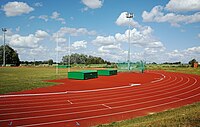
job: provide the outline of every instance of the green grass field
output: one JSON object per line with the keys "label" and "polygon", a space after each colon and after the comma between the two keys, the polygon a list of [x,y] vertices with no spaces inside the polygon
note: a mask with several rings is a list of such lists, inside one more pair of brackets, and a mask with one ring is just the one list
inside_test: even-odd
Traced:
{"label": "green grass field", "polygon": [[[1,66],[0,71],[0,94],[2,94],[19,91],[31,89],[48,86],[55,85],[55,83],[44,82],[44,80],[48,80],[66,78],[67,76],[67,69],[59,69],[59,73],[57,75],[56,73],[56,69],[53,67],[10,67],[2,68]],[[200,127],[200,103],[196,103],[194,104],[175,109],[164,112],[154,114],[143,117],[134,118],[134,119],[117,122],[114,122],[110,124],[104,125],[100,125],[97,127],[148,127]],[[195,69],[195,68],[188,67],[190,68],[182,67],[165,67],[154,65],[152,66],[147,66],[148,71],[149,70],[162,70],[185,73],[194,74],[200,75],[200,68]],[[76,70],[80,70],[87,69],[82,67],[80,68],[76,68],[72,69],[72,71]]]}
{"label": "green grass field", "polygon": [[200,125],[200,103],[196,103],[191,105],[190,105],[179,108],[158,113],[155,114],[142,117],[139,117],[134,119],[126,120],[118,122],[114,122],[110,124],[100,125],[96,127],[199,127]]}
{"label": "green grass field", "polygon": [[5,68],[1,67],[0,70],[0,94],[2,94],[19,91],[31,89],[48,86],[55,85],[55,83],[44,82],[44,80],[58,79],[67,77],[67,70],[65,69],[59,69],[59,73],[57,75],[56,73],[56,69],[53,67],[7,67]]}

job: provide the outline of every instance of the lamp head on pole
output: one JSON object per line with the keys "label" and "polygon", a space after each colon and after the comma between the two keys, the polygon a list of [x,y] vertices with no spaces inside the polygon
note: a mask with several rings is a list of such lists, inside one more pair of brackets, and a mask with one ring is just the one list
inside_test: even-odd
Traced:
{"label": "lamp head on pole", "polygon": [[6,28],[2,28],[2,31],[5,32],[8,30]]}
{"label": "lamp head on pole", "polygon": [[126,13],[126,18],[133,18],[133,13]]}

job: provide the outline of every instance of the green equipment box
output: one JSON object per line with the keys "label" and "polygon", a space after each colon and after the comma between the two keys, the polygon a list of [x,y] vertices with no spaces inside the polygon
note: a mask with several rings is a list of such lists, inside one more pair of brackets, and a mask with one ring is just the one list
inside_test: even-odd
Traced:
{"label": "green equipment box", "polygon": [[117,70],[98,70],[97,73],[98,71],[98,75],[105,76],[117,75]]}
{"label": "green equipment box", "polygon": [[98,76],[97,71],[91,70],[83,70],[85,71],[80,71],[68,72],[68,78],[71,79],[85,80],[88,79],[97,78]]}

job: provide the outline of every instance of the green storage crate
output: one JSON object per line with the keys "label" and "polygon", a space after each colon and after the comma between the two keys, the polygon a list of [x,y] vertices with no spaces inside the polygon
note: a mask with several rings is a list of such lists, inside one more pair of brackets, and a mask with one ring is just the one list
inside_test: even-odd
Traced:
{"label": "green storage crate", "polygon": [[98,70],[97,73],[98,71],[98,75],[105,76],[117,75],[117,70]]}
{"label": "green storage crate", "polygon": [[97,71],[91,70],[83,70],[85,71],[80,71],[68,72],[68,78],[71,79],[85,80],[88,79],[97,78],[98,76]]}

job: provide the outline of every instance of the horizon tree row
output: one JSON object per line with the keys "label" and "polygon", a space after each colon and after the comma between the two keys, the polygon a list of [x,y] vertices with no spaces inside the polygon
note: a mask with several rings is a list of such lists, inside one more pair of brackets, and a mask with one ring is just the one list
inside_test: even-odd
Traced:
{"label": "horizon tree row", "polygon": [[100,57],[97,57],[89,55],[74,53],[72,54],[69,56],[70,55],[63,56],[62,61],[63,64],[69,64],[69,57],[70,59],[70,64],[87,64],[85,65],[92,64],[111,64],[110,62],[105,60]]}

